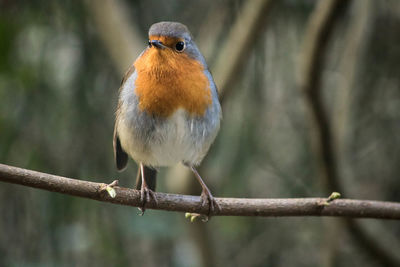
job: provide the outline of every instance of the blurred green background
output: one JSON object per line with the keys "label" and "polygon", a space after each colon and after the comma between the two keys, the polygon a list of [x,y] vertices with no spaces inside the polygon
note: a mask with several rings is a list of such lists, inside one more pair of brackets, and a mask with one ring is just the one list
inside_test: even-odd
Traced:
{"label": "blurred green background", "polygon": [[[112,136],[118,89],[123,73],[147,44],[147,29],[153,23],[164,20],[180,21],[188,26],[211,68],[224,60],[218,57],[225,47],[234,47],[236,43],[225,44],[233,25],[247,14],[246,7],[261,1],[222,0],[188,1],[181,0],[164,1],[20,1],[0,0],[0,163],[80,179],[106,183],[119,178],[121,186],[133,187],[137,168],[131,159],[127,171],[118,174],[113,163]],[[206,224],[188,222],[181,213],[148,210],[141,218],[137,209],[88,200],[4,183],[0,183],[0,266],[381,266],[400,263],[400,226],[398,222],[378,220],[358,220],[356,230],[348,227],[344,220],[335,218],[262,218],[216,217]],[[301,54],[308,23],[318,1],[306,0],[271,1],[263,23],[246,46],[238,74],[229,88],[225,88],[222,104],[224,117],[220,133],[199,170],[216,197],[327,197],[332,190],[320,175],[312,147],[312,130],[307,112],[307,102],[297,85]],[[321,77],[321,90],[333,134],[333,141],[338,164],[338,182],[344,189],[343,196],[349,198],[400,201],[400,1],[354,0],[341,10],[327,45]],[[158,191],[199,194],[201,188],[178,168],[161,170]]]}

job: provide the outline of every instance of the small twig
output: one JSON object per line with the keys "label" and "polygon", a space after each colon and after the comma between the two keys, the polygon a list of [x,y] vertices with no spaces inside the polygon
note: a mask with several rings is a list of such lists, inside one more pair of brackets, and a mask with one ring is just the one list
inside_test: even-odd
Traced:
{"label": "small twig", "polygon": [[[361,218],[369,218],[392,219],[400,220],[400,203],[377,201],[361,200],[337,199],[331,202],[329,206],[322,206],[319,204],[327,199],[320,198],[260,199],[233,198],[215,198],[222,210],[212,216],[263,216],[267,217],[272,216],[331,216]],[[0,164],[0,181],[23,185],[60,193],[92,199],[100,201],[123,205],[138,207],[142,205],[140,198],[140,191],[116,186],[113,187],[116,193],[114,198],[108,194],[104,194],[104,184],[74,179],[38,172]],[[202,207],[200,196],[194,196],[160,193],[155,193],[158,200],[158,205],[152,201],[146,204],[146,208],[151,209],[185,212],[204,214],[208,214],[208,207]]]}
{"label": "small twig", "polygon": [[332,201],[341,197],[341,194],[337,192],[332,192],[330,196],[327,199],[320,203],[321,206],[329,206]]}
{"label": "small twig", "polygon": [[100,187],[99,191],[102,192],[104,191],[108,193],[110,197],[115,198],[116,194],[116,192],[114,188],[116,186],[118,186],[119,182],[118,180],[114,180],[112,183],[108,184],[102,184]]}

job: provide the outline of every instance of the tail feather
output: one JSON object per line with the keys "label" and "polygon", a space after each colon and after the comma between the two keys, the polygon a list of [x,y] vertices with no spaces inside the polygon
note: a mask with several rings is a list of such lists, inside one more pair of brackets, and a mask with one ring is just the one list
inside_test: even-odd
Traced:
{"label": "tail feather", "polygon": [[117,133],[116,128],[114,131],[113,143],[114,155],[115,162],[118,170],[121,171],[126,167],[128,160],[128,155],[123,149],[121,145],[120,140]]}
{"label": "tail feather", "polygon": [[[153,191],[157,190],[156,189],[156,182],[157,170],[147,166],[144,166],[144,177],[149,188],[150,189]],[[141,178],[141,173],[140,166],[139,166],[136,180],[136,184],[135,189],[140,190],[141,188],[142,181]]]}

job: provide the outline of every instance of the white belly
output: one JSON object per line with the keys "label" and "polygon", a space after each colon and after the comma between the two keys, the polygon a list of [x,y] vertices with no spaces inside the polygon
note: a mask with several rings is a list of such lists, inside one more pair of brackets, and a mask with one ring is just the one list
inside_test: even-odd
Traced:
{"label": "white belly", "polygon": [[164,122],[154,124],[154,128],[149,136],[147,140],[137,137],[144,135],[135,133],[135,128],[126,123],[120,123],[118,132],[122,147],[135,161],[144,163],[145,165],[157,167],[174,165],[183,161],[195,165],[199,164],[206,153],[215,136],[211,137],[206,135],[205,124],[198,121],[187,116],[184,111],[181,109],[176,112]]}

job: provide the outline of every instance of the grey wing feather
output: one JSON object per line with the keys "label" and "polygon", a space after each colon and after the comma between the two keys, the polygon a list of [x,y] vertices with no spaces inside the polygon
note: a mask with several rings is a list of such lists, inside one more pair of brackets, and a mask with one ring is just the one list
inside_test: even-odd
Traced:
{"label": "grey wing feather", "polygon": [[[120,106],[121,103],[119,101],[116,113],[116,118],[113,137],[113,141],[114,157],[116,165],[118,170],[121,171],[126,167],[128,159],[128,155],[123,149],[121,145],[117,130],[117,126],[119,118]],[[124,84],[129,77],[134,71],[135,70],[134,65],[133,63],[126,72],[121,82],[121,85],[119,91],[120,93]]]}

